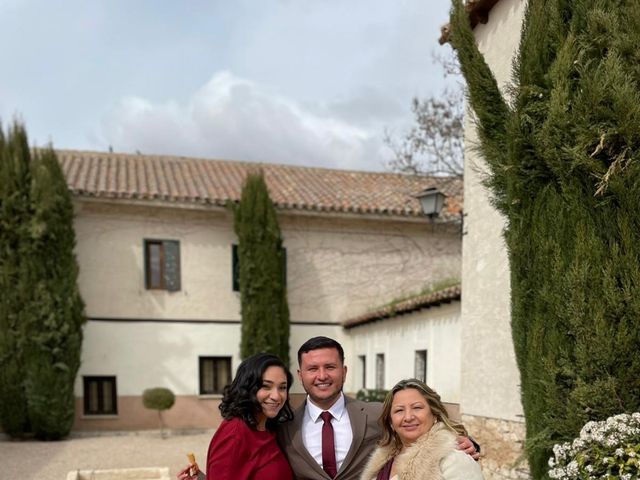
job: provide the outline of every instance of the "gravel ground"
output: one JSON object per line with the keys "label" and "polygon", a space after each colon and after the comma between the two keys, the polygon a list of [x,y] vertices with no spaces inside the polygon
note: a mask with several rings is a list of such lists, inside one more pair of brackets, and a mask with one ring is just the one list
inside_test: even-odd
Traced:
{"label": "gravel ground", "polygon": [[168,438],[162,439],[157,431],[149,431],[121,434],[102,434],[98,436],[73,436],[66,440],[54,442],[26,441],[10,441],[5,437],[0,439],[0,480],[65,480],[68,472],[75,470],[147,467],[170,467],[170,478],[175,478],[176,473],[188,463],[186,454],[193,451],[200,466],[205,466],[207,449],[214,430],[192,434],[170,434]]}

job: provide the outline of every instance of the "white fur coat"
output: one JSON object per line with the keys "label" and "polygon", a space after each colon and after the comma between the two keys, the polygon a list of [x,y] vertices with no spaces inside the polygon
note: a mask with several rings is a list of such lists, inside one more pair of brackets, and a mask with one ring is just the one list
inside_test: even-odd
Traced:
{"label": "white fur coat", "polygon": [[[420,438],[395,459],[396,472],[399,480],[482,480],[483,478],[479,465],[469,456],[457,450],[455,434],[444,427],[443,423],[436,423],[429,432]],[[361,480],[375,480],[378,473],[393,456],[393,447],[389,445],[384,447],[378,447],[371,456],[361,476]]]}

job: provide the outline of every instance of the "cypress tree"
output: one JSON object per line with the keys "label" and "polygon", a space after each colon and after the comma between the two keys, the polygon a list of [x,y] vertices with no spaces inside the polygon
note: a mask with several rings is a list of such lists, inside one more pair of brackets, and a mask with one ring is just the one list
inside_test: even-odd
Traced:
{"label": "cypress tree", "polygon": [[478,50],[461,0],[454,0],[451,41],[457,53],[468,88],[469,100],[476,116],[481,152],[490,170],[486,181],[496,206],[506,219],[505,238],[510,261],[512,305],[512,333],[521,382],[521,395],[527,431],[527,452],[533,478],[545,478],[551,444],[573,439],[587,420],[600,420],[617,413],[640,410],[640,208],[640,50],[640,3],[635,0],[529,0],[514,68],[511,101],[504,100],[494,77]]}
{"label": "cypress tree", "polygon": [[21,436],[31,430],[26,407],[26,399],[24,385],[24,365],[26,344],[31,324],[23,309],[30,296],[26,265],[20,260],[28,257],[28,226],[31,213],[30,190],[31,181],[30,154],[26,133],[23,127],[16,122],[5,137],[4,130],[0,125],[0,336],[0,418],[0,423],[4,431],[11,436]]}
{"label": "cypress tree", "polygon": [[38,330],[31,334],[25,365],[25,384],[29,416],[33,430],[37,437],[45,439],[56,439],[66,436],[72,427],[75,408],[74,383],[80,364],[84,304],[77,287],[78,268],[74,252],[75,234],[73,227],[73,208],[67,184],[54,151],[51,147],[37,151],[32,160],[33,178],[31,196],[34,209],[29,228],[32,253],[32,297],[28,310],[33,319],[37,319]]}
{"label": "cypress tree", "polygon": [[276,212],[270,197],[262,172],[249,174],[244,182],[240,203],[234,207],[234,228],[239,241],[238,246],[239,278],[242,323],[241,332],[241,357],[245,358],[259,352],[266,352],[278,355],[285,363],[289,363],[289,312],[286,295],[284,254],[281,235]]}
{"label": "cypress tree", "polygon": [[2,179],[1,202],[1,287],[3,294],[0,303],[0,355],[3,367],[0,372],[0,420],[5,431],[14,437],[30,433],[44,439],[58,439],[68,434],[74,418],[74,381],[79,367],[83,322],[83,304],[77,288],[78,269],[74,253],[73,208],[65,179],[52,148],[31,152],[24,127],[16,123],[3,143],[0,175]]}

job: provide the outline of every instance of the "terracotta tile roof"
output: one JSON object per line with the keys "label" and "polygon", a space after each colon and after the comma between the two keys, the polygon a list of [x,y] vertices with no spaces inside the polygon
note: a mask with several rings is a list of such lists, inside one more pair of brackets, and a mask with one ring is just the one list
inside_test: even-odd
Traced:
{"label": "terracotta tile roof", "polygon": [[239,201],[244,179],[248,172],[260,168],[264,173],[271,197],[278,208],[285,209],[398,216],[422,216],[415,194],[434,185],[449,197],[441,218],[445,219],[460,212],[462,200],[462,181],[448,179],[390,173],[348,171],[319,168],[165,156],[60,150],[57,154],[72,193],[77,196],[110,199],[156,200],[192,204],[224,206],[228,201]]}
{"label": "terracotta tile roof", "polygon": [[344,328],[348,329],[376,321],[382,320],[409,313],[419,310],[429,308],[461,299],[461,289],[460,285],[455,285],[438,291],[416,296],[394,304],[385,306],[357,317],[346,320],[342,324]]}

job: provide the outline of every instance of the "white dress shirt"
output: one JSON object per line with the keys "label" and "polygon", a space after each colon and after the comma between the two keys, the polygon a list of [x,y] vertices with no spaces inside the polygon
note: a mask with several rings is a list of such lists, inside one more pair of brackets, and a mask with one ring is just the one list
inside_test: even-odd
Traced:
{"label": "white dress shirt", "polygon": [[[334,430],[334,441],[336,461],[338,472],[352,444],[353,435],[348,413],[345,407],[345,399],[343,393],[328,411],[332,414],[331,424]],[[324,410],[313,404],[308,396],[302,426],[302,436],[305,447],[318,464],[322,467],[322,432],[323,420],[319,417]]]}

